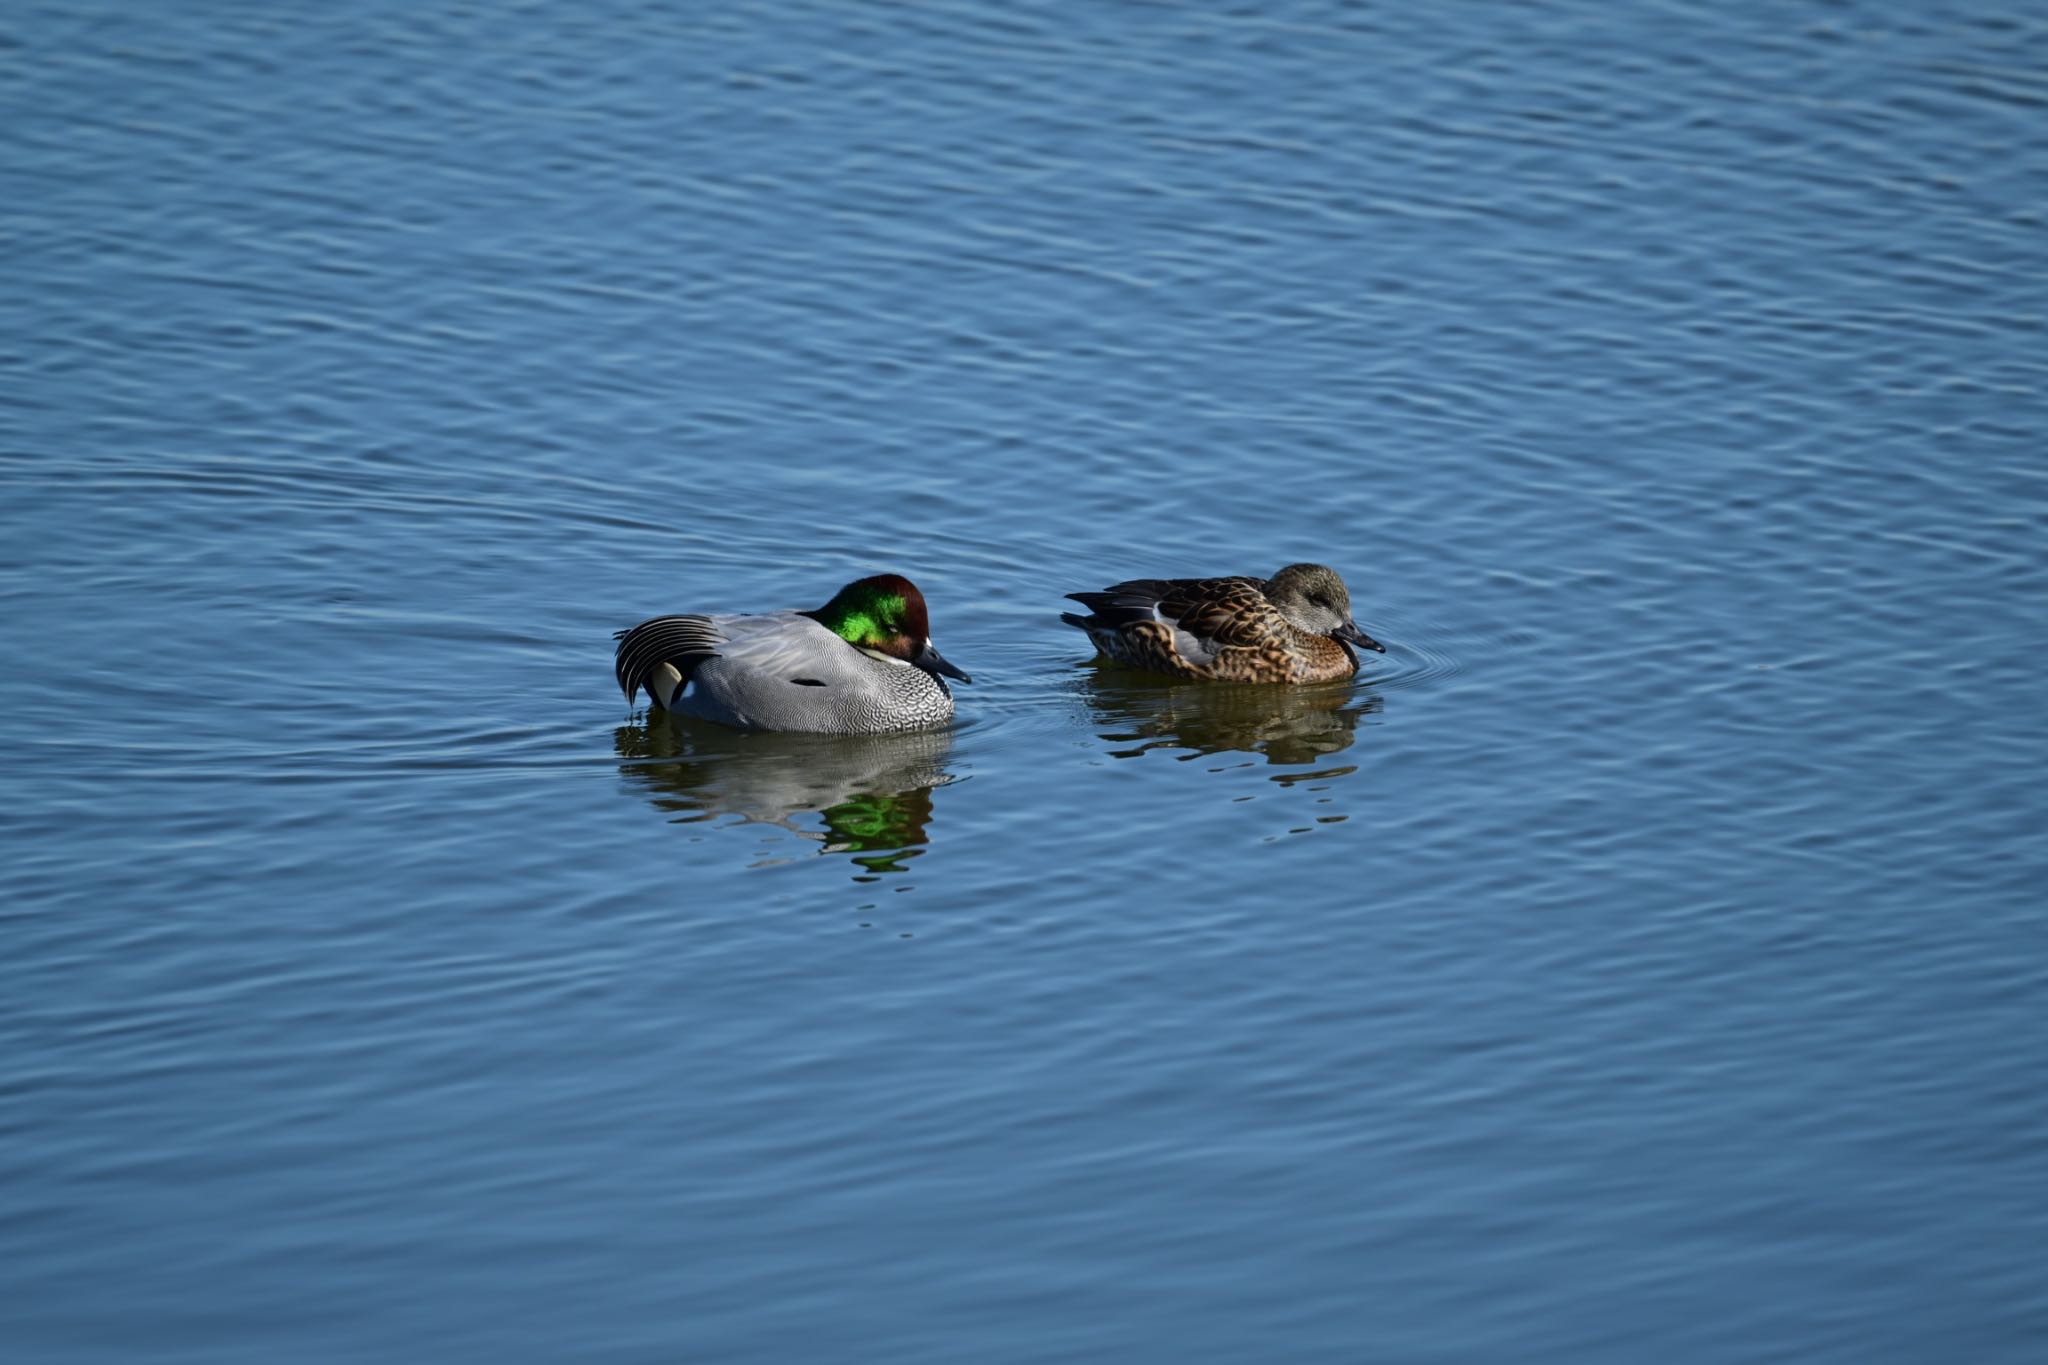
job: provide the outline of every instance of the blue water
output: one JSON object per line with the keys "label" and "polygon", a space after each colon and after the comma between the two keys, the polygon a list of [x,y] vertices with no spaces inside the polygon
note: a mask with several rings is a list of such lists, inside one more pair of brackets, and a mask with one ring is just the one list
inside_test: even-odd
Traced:
{"label": "blue water", "polygon": [[[27,1],[0,21],[0,1229],[0,1352],[17,1361],[1079,1361],[2039,1362],[2048,1352],[2047,856],[2048,640],[2048,14],[2021,4],[1044,5],[157,5]],[[815,607],[848,578],[886,568],[923,586],[945,654],[975,676],[951,735],[862,743],[740,735],[626,712],[610,678],[610,632],[660,611]],[[1093,665],[1060,596],[1138,574],[1267,573],[1296,558],[1337,565],[1385,655],[1353,686],[1285,693],[1165,687]]]}

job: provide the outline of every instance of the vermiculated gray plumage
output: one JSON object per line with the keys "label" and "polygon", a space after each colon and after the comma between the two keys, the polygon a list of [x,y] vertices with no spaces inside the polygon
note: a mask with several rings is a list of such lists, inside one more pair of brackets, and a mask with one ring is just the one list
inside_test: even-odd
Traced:
{"label": "vermiculated gray plumage", "polygon": [[792,732],[872,734],[930,728],[946,724],[953,717],[953,698],[944,680],[923,669],[855,647],[805,613],[788,611],[752,614],[682,615],[655,618],[619,634],[615,673],[629,700],[643,687],[656,706],[742,728]]}

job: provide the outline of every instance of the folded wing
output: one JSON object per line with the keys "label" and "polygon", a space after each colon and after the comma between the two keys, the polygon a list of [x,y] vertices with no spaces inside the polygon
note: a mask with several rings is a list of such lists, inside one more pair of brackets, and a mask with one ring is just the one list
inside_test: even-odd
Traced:
{"label": "folded wing", "polygon": [[1130,580],[1100,591],[1068,594],[1091,610],[1088,618],[1067,612],[1062,620],[1085,629],[1114,631],[1147,622],[1159,622],[1172,631],[1181,655],[1193,662],[1201,662],[1223,647],[1257,645],[1271,638],[1279,613],[1264,596],[1264,582],[1251,578],[1227,578]]}

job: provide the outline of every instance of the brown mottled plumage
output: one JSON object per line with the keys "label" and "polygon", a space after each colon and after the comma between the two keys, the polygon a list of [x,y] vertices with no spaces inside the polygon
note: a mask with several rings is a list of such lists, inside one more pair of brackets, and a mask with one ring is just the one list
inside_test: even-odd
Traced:
{"label": "brown mottled plumage", "polygon": [[1334,570],[1315,564],[1288,565],[1270,580],[1241,577],[1130,580],[1099,591],[1067,594],[1090,609],[1088,616],[1063,612],[1062,620],[1085,631],[1103,655],[1127,664],[1191,680],[1298,683],[1329,681],[1351,676],[1359,666],[1352,645],[1381,652],[1385,650],[1352,622],[1348,591]]}

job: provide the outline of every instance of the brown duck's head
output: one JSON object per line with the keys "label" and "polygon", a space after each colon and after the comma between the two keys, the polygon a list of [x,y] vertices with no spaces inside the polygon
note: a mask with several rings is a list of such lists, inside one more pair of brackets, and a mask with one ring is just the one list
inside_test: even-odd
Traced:
{"label": "brown duck's head", "polygon": [[1353,620],[1348,590],[1336,571],[1321,564],[1303,563],[1286,566],[1270,580],[1266,594],[1283,616],[1298,628],[1377,652],[1385,652],[1385,647],[1363,632]]}
{"label": "brown duck's head", "polygon": [[867,652],[966,682],[972,679],[943,658],[931,645],[928,612],[922,593],[908,579],[896,574],[879,574],[848,583],[822,608],[809,614],[847,642]]}

